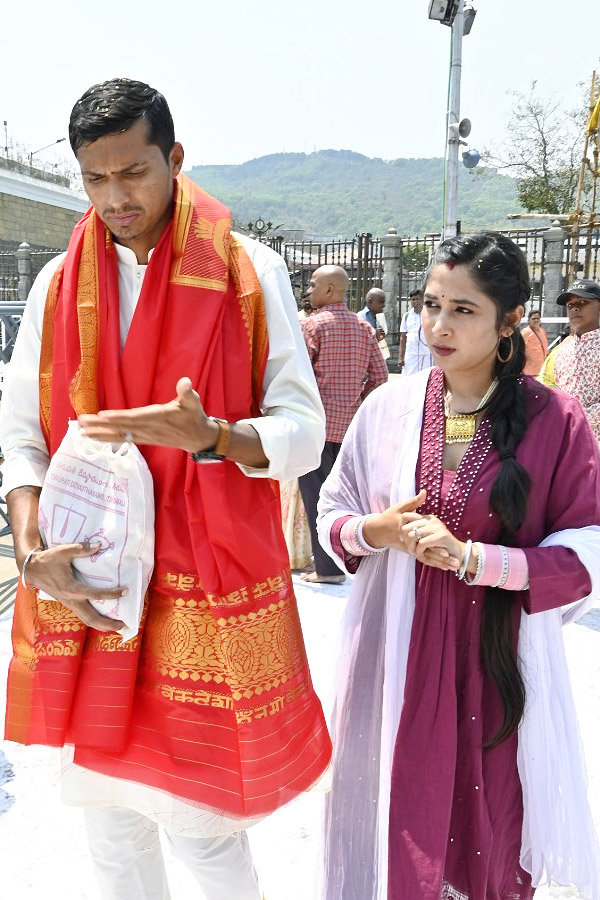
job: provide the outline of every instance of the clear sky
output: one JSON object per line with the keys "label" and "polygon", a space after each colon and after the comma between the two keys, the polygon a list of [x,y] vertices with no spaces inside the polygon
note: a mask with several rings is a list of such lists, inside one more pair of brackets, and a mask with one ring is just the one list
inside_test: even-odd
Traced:
{"label": "clear sky", "polygon": [[[177,3],[154,0],[89,3],[30,0],[25,4],[4,4],[0,16],[2,79],[0,85],[0,140],[4,146],[3,120],[7,120],[9,140],[25,142],[34,150],[66,134],[71,105],[90,84],[120,75],[147,81],[166,95],[174,117],[177,136],[186,149],[186,165],[240,162],[270,153],[335,148],[386,158],[443,156],[451,29],[427,19],[428,0],[256,0],[181,0]],[[461,115],[472,119],[471,147],[498,147],[505,135],[511,106],[510,90],[526,91],[534,78],[544,93],[554,93],[574,106],[582,97],[579,81],[589,86],[593,69],[599,70],[600,0],[473,0],[478,12],[470,35],[464,38]]]}

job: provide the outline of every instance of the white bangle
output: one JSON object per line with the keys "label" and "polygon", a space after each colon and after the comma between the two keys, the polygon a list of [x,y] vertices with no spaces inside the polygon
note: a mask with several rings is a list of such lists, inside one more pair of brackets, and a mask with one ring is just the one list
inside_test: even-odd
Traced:
{"label": "white bangle", "polygon": [[478,584],[483,572],[485,561],[484,545],[476,541],[473,546],[477,547],[478,552],[477,563],[477,567],[475,575],[470,575],[469,573],[465,573],[464,582],[470,585],[474,585]]}
{"label": "white bangle", "polygon": [[472,540],[468,539],[465,545],[465,550],[462,562],[460,568],[457,570],[456,575],[459,580],[465,576],[470,558],[472,545]]}
{"label": "white bangle", "polygon": [[29,584],[26,580],[26,569],[32,557],[36,552],[46,549],[42,546],[38,546],[29,551],[26,556],[22,567],[21,574],[21,582],[23,587],[27,590],[34,590],[36,586]]}
{"label": "white bangle", "polygon": [[386,547],[378,548],[372,547],[365,538],[363,532],[363,527],[367,520],[376,514],[371,513],[364,516],[359,521],[356,533],[357,540],[362,546],[366,550],[371,554],[376,554],[384,552],[387,548]]}

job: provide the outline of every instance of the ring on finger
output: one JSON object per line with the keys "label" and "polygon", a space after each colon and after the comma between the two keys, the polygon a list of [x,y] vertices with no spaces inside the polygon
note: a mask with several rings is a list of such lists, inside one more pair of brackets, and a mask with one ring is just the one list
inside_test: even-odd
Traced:
{"label": "ring on finger", "polygon": [[411,534],[416,540],[418,542],[422,539],[423,535],[420,529],[417,527],[412,530]]}

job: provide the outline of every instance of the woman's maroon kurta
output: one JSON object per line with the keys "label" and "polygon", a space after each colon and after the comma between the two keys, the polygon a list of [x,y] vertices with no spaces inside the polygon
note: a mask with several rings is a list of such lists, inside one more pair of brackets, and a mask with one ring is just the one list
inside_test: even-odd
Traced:
{"label": "woman's maroon kurta", "polygon": [[[522,799],[516,759],[517,734],[494,749],[485,750],[482,745],[498,731],[503,718],[498,690],[482,670],[479,646],[485,587],[470,587],[448,572],[418,565],[416,605],[407,670],[405,697],[396,743],[392,779],[389,845],[389,900],[438,900],[440,895],[473,900],[525,900],[533,895],[530,876],[519,865],[522,818]],[[560,392],[544,388],[528,377],[524,379],[531,423],[515,454],[533,479],[526,519],[514,542],[526,551],[530,578],[530,590],[516,595],[514,610],[515,643],[522,606],[531,613],[576,601],[590,592],[589,576],[573,552],[562,547],[538,548],[540,541],[553,532],[600,522],[600,461],[593,437],[577,403]],[[445,501],[441,501],[443,444],[442,372],[434,369],[427,390],[417,485],[428,489],[425,511],[440,516],[459,539],[498,543],[500,528],[498,518],[489,511],[490,489],[501,464],[489,438],[489,424],[484,421],[462,461]]]}

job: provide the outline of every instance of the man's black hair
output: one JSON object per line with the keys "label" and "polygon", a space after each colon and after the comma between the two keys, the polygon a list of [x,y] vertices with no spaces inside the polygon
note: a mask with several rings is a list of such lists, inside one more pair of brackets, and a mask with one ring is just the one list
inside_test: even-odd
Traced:
{"label": "man's black hair", "polygon": [[90,87],[74,105],[69,122],[69,140],[74,153],[82,146],[106,135],[124,132],[134,125],[140,118],[148,122],[148,143],[157,145],[167,161],[175,140],[173,120],[167,103],[163,95],[145,83],[124,78],[116,78]]}

